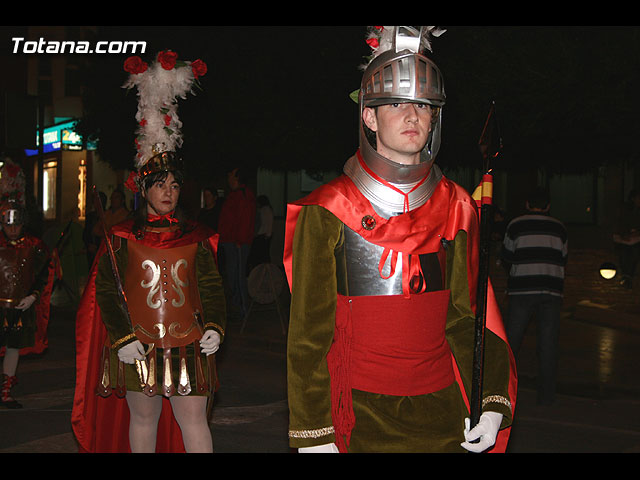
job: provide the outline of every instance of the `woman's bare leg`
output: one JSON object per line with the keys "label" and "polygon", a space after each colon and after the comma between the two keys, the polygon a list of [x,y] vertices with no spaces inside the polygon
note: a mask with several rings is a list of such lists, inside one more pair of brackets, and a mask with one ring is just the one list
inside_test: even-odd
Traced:
{"label": "woman's bare leg", "polygon": [[162,396],[151,397],[139,392],[127,392],[126,397],[129,408],[130,414],[129,437],[131,449],[133,453],[154,453],[156,448],[156,443],[158,423],[162,409]]}
{"label": "woman's bare leg", "polygon": [[189,396],[185,397],[175,396],[170,399],[175,418],[181,429],[185,450],[189,453],[213,453],[213,445],[211,433],[206,414],[206,409],[208,397],[200,396]]}

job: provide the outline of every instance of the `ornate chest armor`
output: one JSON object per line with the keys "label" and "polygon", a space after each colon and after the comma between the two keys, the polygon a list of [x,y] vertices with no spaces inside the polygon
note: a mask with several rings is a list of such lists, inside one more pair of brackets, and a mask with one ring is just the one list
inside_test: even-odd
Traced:
{"label": "ornate chest armor", "polygon": [[13,307],[28,294],[32,286],[34,279],[34,268],[33,264],[34,258],[34,247],[29,246],[20,248],[0,248],[0,307]]}
{"label": "ornate chest armor", "polygon": [[140,341],[146,344],[153,344],[159,348],[168,348],[184,346],[200,339],[203,334],[198,316],[202,314],[202,305],[197,287],[195,265],[198,244],[194,244],[170,249],[158,249],[149,247],[136,242],[128,242],[128,261],[125,273],[124,289],[129,302],[129,308],[134,332]]}

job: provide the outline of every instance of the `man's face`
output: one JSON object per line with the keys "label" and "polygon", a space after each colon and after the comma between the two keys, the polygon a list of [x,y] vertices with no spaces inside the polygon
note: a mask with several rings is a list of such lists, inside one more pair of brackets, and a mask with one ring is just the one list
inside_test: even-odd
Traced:
{"label": "man's face", "polygon": [[228,184],[231,190],[235,190],[239,187],[238,169],[233,169],[232,171],[228,172],[227,176]]}
{"label": "man's face", "polygon": [[180,185],[175,179],[172,173],[169,173],[167,177],[163,180],[156,182],[142,194],[147,201],[147,212],[150,214],[165,215],[174,211],[177,205],[180,193]]}
{"label": "man's face", "polygon": [[2,223],[2,228],[6,235],[8,239],[14,241],[20,238],[22,231],[22,224],[6,224]]}
{"label": "man's face", "polygon": [[420,154],[428,141],[432,123],[432,111],[429,105],[413,103],[396,103],[377,107],[377,111],[372,108],[365,108],[363,112],[363,119],[368,128],[377,134],[377,152],[391,161],[406,165],[412,165],[420,163]]}
{"label": "man's face", "polygon": [[122,207],[124,203],[124,199],[122,193],[118,191],[114,191],[111,196],[110,200],[111,204],[111,208],[116,209],[117,209]]}

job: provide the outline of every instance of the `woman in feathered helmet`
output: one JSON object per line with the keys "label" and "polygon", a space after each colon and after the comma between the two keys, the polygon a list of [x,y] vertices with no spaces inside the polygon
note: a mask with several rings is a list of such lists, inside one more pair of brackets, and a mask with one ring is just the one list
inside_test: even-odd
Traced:
{"label": "woman in feathered helmet", "polygon": [[[136,170],[127,183],[140,193],[142,199],[134,218],[113,227],[107,239],[111,241],[117,276],[104,247],[93,267],[91,277],[78,311],[77,383],[73,422],[75,434],[83,450],[97,452],[125,451],[142,452],[211,452],[212,442],[207,415],[216,385],[214,355],[223,339],[226,320],[224,291],[215,260],[218,236],[208,227],[183,219],[177,208],[183,177],[182,163],[175,151],[182,145],[181,123],[177,115],[177,98],[185,98],[198,78],[207,71],[203,61],[181,62],[175,52],[165,51],[150,66],[135,56],[126,60],[124,69],[131,74],[124,87],[138,89]],[[124,309],[117,290],[119,279],[126,299]],[[123,426],[120,430],[112,428],[114,424]]]}

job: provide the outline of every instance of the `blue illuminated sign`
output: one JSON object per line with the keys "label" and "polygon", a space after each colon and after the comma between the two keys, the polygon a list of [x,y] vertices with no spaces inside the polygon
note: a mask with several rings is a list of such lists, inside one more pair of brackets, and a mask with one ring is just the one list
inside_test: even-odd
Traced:
{"label": "blue illuminated sign", "polygon": [[[83,146],[81,136],[75,132],[74,128],[76,123],[75,121],[69,121],[45,128],[44,135],[44,145],[43,149],[44,153],[62,150],[81,150]],[[26,156],[38,155],[38,149],[25,149]],[[95,144],[88,141],[87,150],[95,150]],[[39,134],[36,139],[36,145],[39,145]]]}

